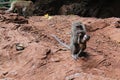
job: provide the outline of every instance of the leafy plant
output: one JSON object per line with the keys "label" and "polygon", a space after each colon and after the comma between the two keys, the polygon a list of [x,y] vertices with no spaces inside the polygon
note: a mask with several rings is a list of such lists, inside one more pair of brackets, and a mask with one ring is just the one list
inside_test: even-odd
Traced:
{"label": "leafy plant", "polygon": [[14,0],[0,0],[0,7],[9,7],[11,5],[9,4],[3,4],[1,3],[13,1]]}

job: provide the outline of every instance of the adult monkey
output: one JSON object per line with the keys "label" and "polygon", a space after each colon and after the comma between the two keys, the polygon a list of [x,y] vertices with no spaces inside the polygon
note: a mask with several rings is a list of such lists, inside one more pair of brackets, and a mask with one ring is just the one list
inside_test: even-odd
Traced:
{"label": "adult monkey", "polygon": [[62,40],[61,42],[59,38],[54,35],[50,35],[53,37],[62,45],[68,49],[70,49],[72,54],[72,56],[74,59],[78,59],[79,56],[86,48],[87,41],[91,38],[89,37],[91,36],[87,35],[85,27],[81,22],[73,22],[72,25],[71,34],[70,45],[68,45],[62,42]]}
{"label": "adult monkey", "polygon": [[34,5],[32,1],[30,0],[14,0],[16,1],[12,1],[10,7],[6,12],[14,12],[12,11],[17,10],[17,13],[19,13],[19,15],[23,15],[24,17],[31,16],[33,15],[34,7]]}

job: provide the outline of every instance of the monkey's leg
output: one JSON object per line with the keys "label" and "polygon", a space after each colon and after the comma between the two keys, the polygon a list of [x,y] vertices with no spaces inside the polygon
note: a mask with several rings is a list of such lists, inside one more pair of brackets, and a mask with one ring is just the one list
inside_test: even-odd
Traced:
{"label": "monkey's leg", "polygon": [[82,53],[82,51],[83,53],[86,48],[86,41],[85,43],[81,43],[80,45],[80,49],[77,54],[77,56],[81,56]]}
{"label": "monkey's leg", "polygon": [[33,14],[33,10],[29,10],[29,16],[32,16]]}
{"label": "monkey's leg", "polygon": [[26,18],[28,14],[27,11],[27,7],[24,7],[22,10],[23,16]]}
{"label": "monkey's leg", "polygon": [[72,56],[75,60],[78,59],[79,56],[78,53],[80,49],[79,44],[75,44],[71,45],[71,52]]}
{"label": "monkey's leg", "polygon": [[18,10],[17,8],[17,13],[21,16],[23,16],[22,11],[22,9],[20,7]]}

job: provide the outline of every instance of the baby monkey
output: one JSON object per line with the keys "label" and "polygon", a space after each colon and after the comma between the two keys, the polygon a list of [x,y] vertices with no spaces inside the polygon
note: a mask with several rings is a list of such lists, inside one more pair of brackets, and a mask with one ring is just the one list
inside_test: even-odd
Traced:
{"label": "baby monkey", "polygon": [[78,59],[78,58],[81,54],[86,48],[86,45],[87,41],[91,38],[89,37],[91,36],[87,35],[85,27],[81,22],[73,22],[72,24],[71,33],[70,46],[69,46],[66,44],[60,41],[61,40],[54,35],[51,36],[53,37],[62,45],[67,48],[71,50],[72,56],[74,59]]}
{"label": "baby monkey", "polygon": [[32,16],[34,10],[34,6],[32,1],[18,0],[12,2],[10,8],[5,12],[14,12],[12,11],[17,10],[17,13],[19,13],[19,15],[23,15],[24,17],[31,16]]}

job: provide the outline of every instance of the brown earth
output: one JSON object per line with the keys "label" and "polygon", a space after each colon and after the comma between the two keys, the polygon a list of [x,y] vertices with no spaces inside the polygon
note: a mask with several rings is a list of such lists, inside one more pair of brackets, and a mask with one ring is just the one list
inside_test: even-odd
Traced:
{"label": "brown earth", "polygon": [[[120,80],[120,18],[113,18],[115,17],[103,19],[91,18],[86,17],[86,18],[73,15],[65,16],[52,16],[51,20],[43,16],[35,16],[31,17],[28,19],[18,16],[15,14],[5,14],[2,12],[0,12],[0,80]],[[85,51],[88,55],[87,57],[83,57],[78,59],[79,60],[74,60],[71,56],[70,51],[66,49],[57,43],[57,41],[53,38],[52,38],[50,34],[54,34],[58,36],[62,41],[67,43],[68,45],[69,43],[70,37],[71,23],[74,21],[80,21],[85,24],[87,29],[88,33],[91,37],[87,45],[87,49]],[[23,49],[19,50],[16,49],[18,43],[21,44]]]}

